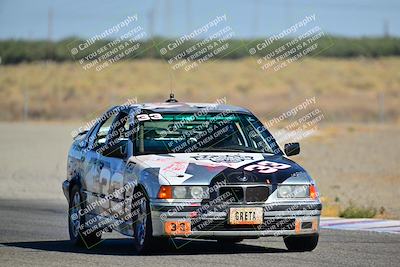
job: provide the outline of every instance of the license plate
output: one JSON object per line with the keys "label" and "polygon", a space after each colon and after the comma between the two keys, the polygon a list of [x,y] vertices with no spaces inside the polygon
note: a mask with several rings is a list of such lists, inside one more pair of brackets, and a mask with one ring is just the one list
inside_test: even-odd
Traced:
{"label": "license plate", "polygon": [[251,224],[262,224],[263,220],[263,208],[261,207],[257,207],[255,208],[230,208],[229,219],[229,224],[236,224],[234,225],[242,224],[246,225]]}
{"label": "license plate", "polygon": [[191,233],[191,227],[190,222],[184,221],[169,221],[165,222],[165,231],[167,234],[168,235],[187,235]]}

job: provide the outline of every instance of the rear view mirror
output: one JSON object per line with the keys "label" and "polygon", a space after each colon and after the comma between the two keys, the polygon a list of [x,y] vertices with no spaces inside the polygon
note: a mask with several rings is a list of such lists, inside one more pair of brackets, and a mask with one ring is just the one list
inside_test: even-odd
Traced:
{"label": "rear view mirror", "polygon": [[287,156],[291,156],[296,155],[300,153],[300,147],[299,143],[287,143],[289,144],[285,144],[284,149],[285,153]]}

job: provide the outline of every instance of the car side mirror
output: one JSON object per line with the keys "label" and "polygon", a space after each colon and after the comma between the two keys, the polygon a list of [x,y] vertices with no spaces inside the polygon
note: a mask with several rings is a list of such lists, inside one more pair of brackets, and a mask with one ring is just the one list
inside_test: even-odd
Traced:
{"label": "car side mirror", "polygon": [[120,158],[123,159],[127,158],[128,153],[127,152],[127,147],[126,145],[123,145],[119,146],[119,148]]}
{"label": "car side mirror", "polygon": [[284,149],[284,151],[287,156],[291,156],[296,155],[300,153],[300,144],[296,142],[297,143],[291,143],[285,144]]}
{"label": "car side mirror", "polygon": [[79,148],[83,149],[87,147],[88,143],[87,140],[83,139],[85,140],[81,140],[78,144]]}
{"label": "car side mirror", "polygon": [[106,147],[106,148],[102,153],[104,156],[109,157],[118,158],[123,160],[127,158],[128,154],[128,147],[127,149],[128,144],[127,141],[118,141],[117,143],[112,146]]}

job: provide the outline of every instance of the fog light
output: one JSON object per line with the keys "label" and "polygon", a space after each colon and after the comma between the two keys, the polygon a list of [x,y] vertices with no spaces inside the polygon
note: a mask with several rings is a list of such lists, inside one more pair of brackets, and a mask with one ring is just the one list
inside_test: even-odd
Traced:
{"label": "fog light", "polygon": [[300,219],[296,219],[295,222],[295,231],[296,233],[300,233],[301,229],[301,221]]}
{"label": "fog light", "polygon": [[312,230],[316,232],[317,230],[318,232],[318,219],[313,219],[312,224]]}

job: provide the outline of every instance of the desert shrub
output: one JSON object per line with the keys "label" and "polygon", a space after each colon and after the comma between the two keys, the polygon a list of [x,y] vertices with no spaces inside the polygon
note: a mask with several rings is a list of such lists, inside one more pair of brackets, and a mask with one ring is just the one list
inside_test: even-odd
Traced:
{"label": "desert shrub", "polygon": [[348,207],[347,207],[339,213],[339,216],[345,218],[374,218],[377,213],[377,209],[373,207],[367,206],[369,207],[361,206],[357,206],[356,204],[352,203],[350,203]]}

